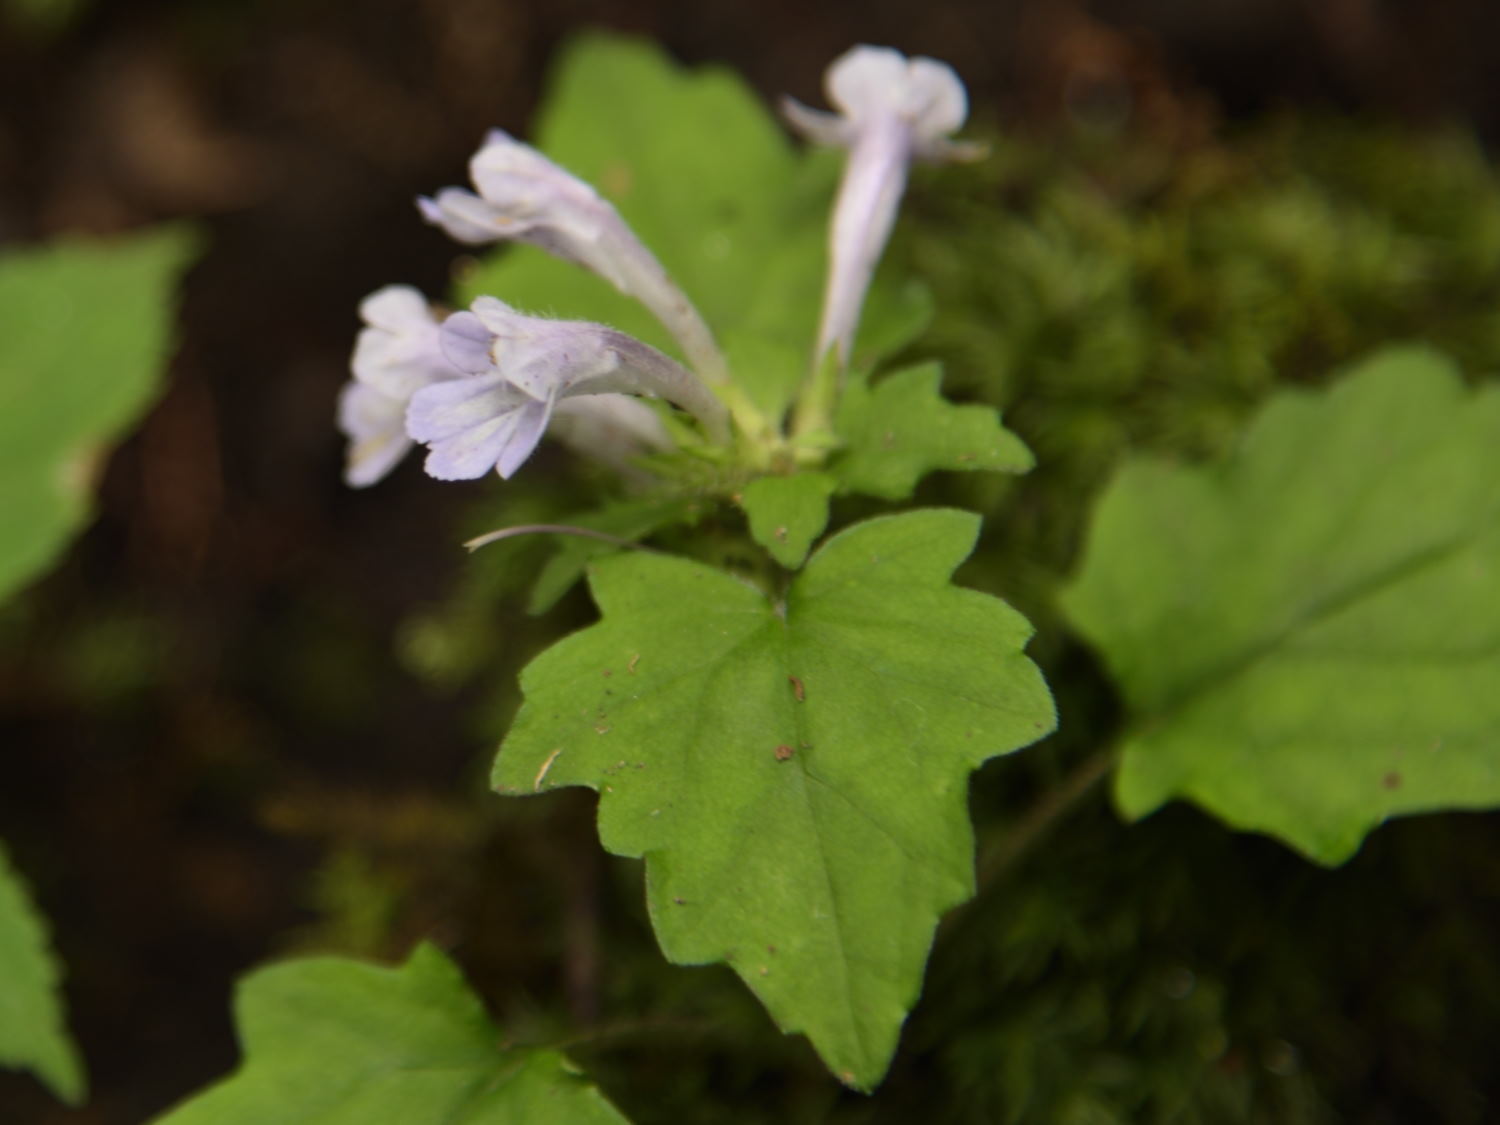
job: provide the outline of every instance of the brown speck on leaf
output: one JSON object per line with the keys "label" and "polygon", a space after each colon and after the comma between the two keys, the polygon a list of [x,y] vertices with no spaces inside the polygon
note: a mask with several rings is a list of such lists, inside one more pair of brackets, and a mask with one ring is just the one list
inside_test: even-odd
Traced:
{"label": "brown speck on leaf", "polygon": [[629,165],[623,162],[616,161],[608,165],[600,174],[597,182],[606,195],[618,199],[628,196],[633,186],[633,171]]}
{"label": "brown speck on leaf", "polygon": [[607,678],[613,675],[612,669],[607,668],[603,670],[603,676]]}
{"label": "brown speck on leaf", "polygon": [[774,754],[777,761],[784,762],[793,757],[794,751],[789,745],[781,744],[775,748]]}
{"label": "brown speck on leaf", "polygon": [[90,495],[93,491],[94,482],[98,479],[101,467],[105,459],[105,451],[102,446],[88,445],[73,451],[60,465],[57,480],[62,490],[72,496]]}
{"label": "brown speck on leaf", "polygon": [[673,904],[681,906],[686,904],[686,900],[680,897],[673,897]]}
{"label": "brown speck on leaf", "polygon": [[787,542],[788,536],[788,529],[784,526],[780,526],[775,529],[773,534],[775,539],[779,542],[783,543]]}
{"label": "brown speck on leaf", "polygon": [[636,667],[640,657],[640,653],[634,653],[631,657],[627,665],[627,674],[635,674]]}
{"label": "brown speck on leaf", "polygon": [[799,702],[805,701],[805,688],[802,680],[795,676],[789,675],[788,679],[793,691],[795,699]]}
{"label": "brown speck on leaf", "polygon": [[961,454],[955,459],[960,463],[966,463],[971,462],[977,459],[977,455],[972,453],[964,453],[966,454]]}
{"label": "brown speck on leaf", "polygon": [[594,728],[596,732],[601,735],[608,733],[611,728],[609,725],[601,724],[597,724]]}
{"label": "brown speck on leaf", "polygon": [[1402,775],[1396,771],[1388,771],[1382,778],[1381,785],[1388,790],[1393,790],[1399,788],[1403,781]]}
{"label": "brown speck on leaf", "polygon": [[763,977],[768,976],[769,972],[768,967],[764,966],[759,966],[759,975]]}
{"label": "brown speck on leaf", "polygon": [[774,945],[767,945],[766,949],[768,953],[773,956],[777,954],[777,947]]}

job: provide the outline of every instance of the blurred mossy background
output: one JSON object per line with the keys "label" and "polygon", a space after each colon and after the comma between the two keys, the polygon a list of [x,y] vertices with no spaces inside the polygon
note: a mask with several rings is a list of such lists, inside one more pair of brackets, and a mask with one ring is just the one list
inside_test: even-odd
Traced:
{"label": "blurred mossy background", "polygon": [[[1115,705],[1093,659],[1059,629],[1052,592],[1074,564],[1091,501],[1127,451],[1212,457],[1278,385],[1318,382],[1380,342],[1421,339],[1450,353],[1475,380],[1500,371],[1500,183],[1484,146],[1500,129],[1500,11],[1482,0],[1305,0],[809,4],[282,0],[0,1],[0,250],[66,233],[110,233],[185,215],[200,219],[207,250],[185,286],[180,351],[163,398],[102,478],[99,521],[53,574],[0,611],[0,830],[51,919],[95,1093],[87,1108],[63,1110],[27,1077],[0,1072],[0,1122],[118,1125],[140,1121],[234,1064],[228,1000],[234,976],[266,958],[310,949],[395,958],[424,935],[450,949],[517,1041],[563,1042],[635,1122],[1474,1122],[1500,1116],[1491,1045],[1500,1026],[1500,822],[1493,816],[1424,817],[1381,828],[1347,867],[1328,872],[1180,806],[1124,827],[1097,786],[1021,854],[1011,844],[1111,739]],[[986,164],[917,173],[889,263],[931,284],[938,315],[910,356],[943,358],[954,396],[997,403],[1039,457],[1030,477],[930,479],[919,500],[984,510],[985,540],[959,578],[1011,599],[1040,626],[1034,648],[1060,701],[1061,733],[975,777],[982,897],[945,922],[892,1075],[873,1100],[840,1091],[801,1041],[783,1039],[726,970],[666,966],[645,921],[638,866],[600,853],[587,793],[501,803],[483,788],[522,662],[592,612],[577,589],[544,619],[525,614],[525,588],[546,543],[463,556],[456,544],[471,531],[574,508],[584,470],[550,450],[513,486],[442,487],[409,465],[371,492],[345,490],[331,420],[362,294],[396,279],[444,292],[456,248],[415,219],[411,196],[460,179],[468,151],[492,124],[525,135],[555,47],[584,26],[655,36],[684,63],[731,65],[768,99],[786,91],[817,105],[822,66],[853,41],[877,42],[950,60],[968,82]],[[721,513],[703,530],[734,539],[733,519]]]}

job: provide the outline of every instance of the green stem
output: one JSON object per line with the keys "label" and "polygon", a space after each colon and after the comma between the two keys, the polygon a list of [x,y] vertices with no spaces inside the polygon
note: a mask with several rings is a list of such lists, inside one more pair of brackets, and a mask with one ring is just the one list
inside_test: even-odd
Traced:
{"label": "green stem", "polygon": [[[968,903],[971,907],[985,891],[1015,867],[1063,819],[1076,808],[1111,771],[1117,763],[1118,753],[1112,748],[1095,752],[1072,768],[1057,785],[1047,791],[997,840],[982,849],[977,864],[975,898]],[[969,908],[949,914],[940,924],[938,939],[946,944],[953,940],[953,935],[975,925],[983,914]]]}
{"label": "green stem", "polygon": [[844,373],[835,349],[831,348],[813,368],[795,405],[792,432],[793,439],[804,438],[812,434],[831,432],[833,415]]}
{"label": "green stem", "polygon": [[978,865],[977,881],[981,890],[1013,868],[1062,819],[1073,810],[1116,766],[1117,754],[1113,749],[1094,752],[1068,772],[1058,785],[1047,792],[999,839],[984,849]]}

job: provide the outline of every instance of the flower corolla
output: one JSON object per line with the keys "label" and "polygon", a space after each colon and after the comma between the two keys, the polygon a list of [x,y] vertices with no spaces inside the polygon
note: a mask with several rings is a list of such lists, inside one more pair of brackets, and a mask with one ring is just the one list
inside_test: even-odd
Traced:
{"label": "flower corolla", "polygon": [[338,426],[349,440],[346,457],[345,481],[353,487],[365,487],[385,477],[413,445],[404,425],[410,398],[426,386],[462,377],[463,373],[448,360],[440,344],[440,325],[422,294],[409,286],[390,285],[368,295],[359,307],[364,326],[358,337],[351,363],[354,379],[343,388],[338,403]]}
{"label": "flower corolla", "polygon": [[493,468],[508,479],[535,449],[560,400],[577,395],[631,394],[664,397],[698,416],[710,430],[723,436],[724,407],[692,374],[665,355],[617,330],[589,322],[556,320],[522,314],[494,297],[479,297],[469,311],[453,314],[443,323],[439,339],[445,356],[466,377],[427,385],[413,393],[406,415],[406,433],[429,448],[425,471],[439,479],[475,479]]}
{"label": "flower corolla", "polygon": [[953,70],[944,63],[922,57],[910,59],[891,49],[857,45],[834,62],[825,74],[826,93],[839,114],[816,111],[787,98],[782,108],[789,122],[814,143],[844,147],[849,151],[830,230],[830,262],[817,347],[819,362],[834,347],[841,364],[847,363],[865,295],[890,234],[906,181],[908,165],[914,160],[935,161],[973,158],[983,151],[976,146],[950,140],[948,134],[961,127],[967,115],[967,93]]}

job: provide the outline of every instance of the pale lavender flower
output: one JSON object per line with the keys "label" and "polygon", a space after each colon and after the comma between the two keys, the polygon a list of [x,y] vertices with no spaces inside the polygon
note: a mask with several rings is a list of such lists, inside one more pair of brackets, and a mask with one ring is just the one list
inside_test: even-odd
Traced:
{"label": "pale lavender flower", "polygon": [[439,343],[439,325],[423,295],[409,286],[391,285],[374,292],[361,303],[360,314],[366,326],[359,334],[351,363],[354,379],[343,388],[338,401],[338,425],[349,439],[344,480],[353,487],[365,487],[385,477],[414,444],[405,432],[405,414],[411,397],[424,386],[461,377],[463,373],[446,358]]}
{"label": "pale lavender flower", "polygon": [[825,77],[826,93],[841,114],[817,112],[788,98],[782,108],[790,123],[815,143],[845,147],[849,152],[830,230],[830,263],[817,348],[818,362],[835,347],[841,364],[847,363],[864,298],[892,228],[911,160],[937,161],[974,158],[982,152],[979,147],[949,140],[947,135],[962,125],[967,113],[966,93],[960,80],[948,65],[928,58],[909,59],[892,49],[857,46],[832,63]]}
{"label": "pale lavender flower", "polygon": [[413,394],[405,419],[408,436],[430,447],[425,470],[436,479],[474,479],[493,468],[507,479],[532,454],[561,399],[579,395],[634,394],[661,396],[694,413],[720,441],[725,436],[724,406],[696,377],[668,357],[629,336],[599,324],[526,316],[490,296],[475,300],[470,311],[451,315],[442,325],[440,342],[447,359],[468,377],[430,384]]}
{"label": "pale lavender flower", "polygon": [[690,363],[708,380],[721,383],[728,378],[724,360],[700,314],[650,251],[638,239],[613,206],[588,185],[533,148],[495,129],[470,163],[470,174],[479,194],[459,188],[444,188],[431,198],[418,198],[423,217],[459,241],[476,244],[508,239],[528,243],[598,274],[620,291],[641,301],[677,339]]}

